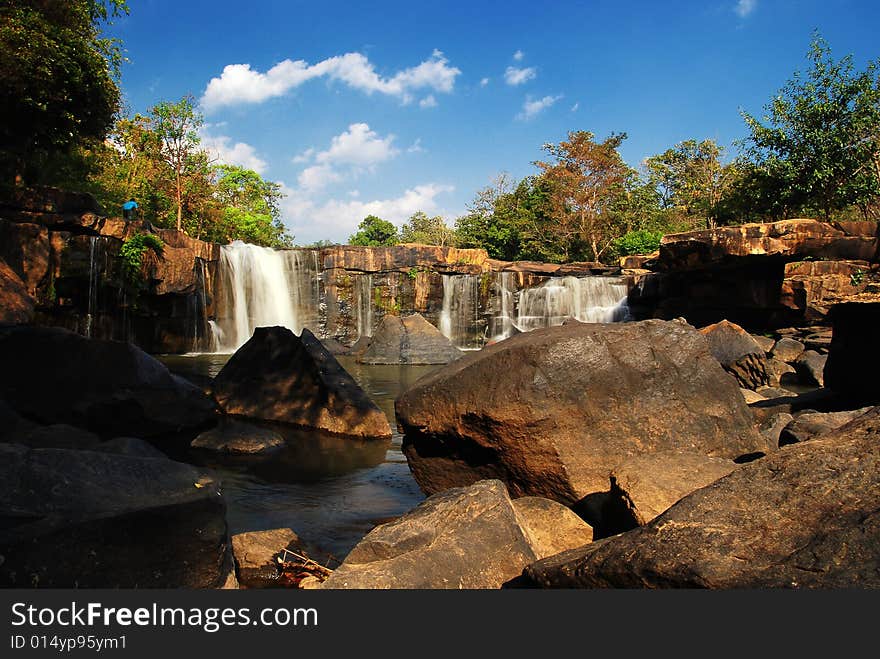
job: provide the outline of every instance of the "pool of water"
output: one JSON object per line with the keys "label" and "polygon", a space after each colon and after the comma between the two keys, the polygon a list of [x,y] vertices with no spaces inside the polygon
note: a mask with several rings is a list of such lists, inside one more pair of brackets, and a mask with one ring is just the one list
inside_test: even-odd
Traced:
{"label": "pool of water", "polygon": [[[214,469],[222,479],[224,496],[228,505],[227,518],[231,533],[289,527],[305,542],[341,560],[375,525],[398,516],[416,506],[424,497],[413,479],[401,450],[402,435],[397,431],[394,410],[394,399],[419,378],[440,367],[436,366],[361,365],[350,357],[340,356],[339,361],[388,417],[393,433],[391,440],[366,441],[337,437],[315,432],[299,431],[273,425],[273,429],[284,434],[288,446],[282,452],[263,457],[247,456],[229,459],[196,450],[182,451],[173,458]],[[230,355],[203,354],[158,357],[174,372],[203,386],[219,372]]]}

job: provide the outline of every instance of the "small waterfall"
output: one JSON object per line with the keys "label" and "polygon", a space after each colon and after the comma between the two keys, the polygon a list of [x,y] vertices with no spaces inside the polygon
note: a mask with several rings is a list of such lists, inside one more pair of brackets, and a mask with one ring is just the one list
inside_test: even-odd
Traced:
{"label": "small waterfall", "polygon": [[354,290],[355,297],[358,338],[372,336],[373,326],[372,291],[372,274],[363,274],[355,277]]}
{"label": "small waterfall", "polygon": [[560,325],[568,318],[574,318],[583,322],[602,323],[617,322],[627,319],[626,301],[627,289],[623,281],[614,277],[589,276],[580,278],[572,277],[554,278],[537,287],[523,290],[520,294],[516,325],[522,332],[550,326]]}
{"label": "small waterfall", "polygon": [[235,241],[231,245],[222,246],[217,276],[218,304],[221,310],[214,327],[214,338],[218,352],[232,352],[245,343],[252,335],[255,327],[281,325],[299,335],[304,327],[317,328],[318,308],[317,257],[311,250],[276,250]]}
{"label": "small waterfall", "polygon": [[479,329],[480,313],[480,276],[470,275],[442,275],[443,295],[442,309],[439,321],[439,330],[456,346],[460,348],[479,348],[482,344],[482,337]]}
{"label": "small waterfall", "polygon": [[217,341],[216,324],[208,318],[208,276],[205,261],[200,258],[196,258],[194,268],[196,290],[188,299],[188,314],[187,323],[191,329],[192,337],[191,351],[195,353],[204,352],[215,352],[218,348]]}
{"label": "small waterfall", "polygon": [[102,272],[104,268],[105,238],[101,236],[89,236],[89,277],[87,311],[83,333],[87,338],[92,338],[98,306],[98,296],[101,280]]}
{"label": "small waterfall", "polygon": [[496,277],[495,284],[495,293],[498,305],[495,315],[492,319],[491,337],[495,340],[501,340],[512,335],[516,329],[514,317],[516,286],[516,274],[512,272],[499,272]]}

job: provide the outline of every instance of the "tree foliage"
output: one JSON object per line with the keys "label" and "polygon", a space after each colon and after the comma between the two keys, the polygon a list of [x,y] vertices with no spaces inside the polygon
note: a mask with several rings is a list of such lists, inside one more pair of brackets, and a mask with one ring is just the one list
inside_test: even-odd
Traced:
{"label": "tree foliage", "polygon": [[447,226],[444,219],[440,216],[431,217],[420,211],[413,214],[406,223],[399,229],[399,243],[415,243],[442,246],[457,246],[457,239],[454,229]]}
{"label": "tree foliage", "polygon": [[362,220],[358,226],[358,231],[349,237],[349,244],[363,246],[388,246],[396,244],[397,240],[397,229],[395,225],[374,215],[368,215]]}

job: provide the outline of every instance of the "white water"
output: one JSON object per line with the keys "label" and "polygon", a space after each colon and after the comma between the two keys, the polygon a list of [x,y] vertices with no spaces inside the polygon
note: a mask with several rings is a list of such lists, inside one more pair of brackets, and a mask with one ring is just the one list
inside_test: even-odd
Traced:
{"label": "white water", "polygon": [[305,327],[316,328],[319,299],[317,253],[309,250],[276,250],[237,241],[222,247],[218,269],[219,313],[215,323],[211,324],[214,333],[213,342],[218,352],[233,352],[248,340],[256,327],[281,325],[299,335]]}
{"label": "white water", "polygon": [[625,320],[628,312],[626,304],[627,289],[625,283],[617,278],[598,276],[552,278],[540,286],[521,291],[518,305],[516,327],[523,332],[546,327],[560,325],[568,318],[573,318],[582,322],[601,323],[617,322]]}
{"label": "white water", "polygon": [[372,288],[372,274],[363,274],[355,277],[354,291],[355,295],[358,338],[365,337],[372,337],[373,327]]}
{"label": "white water", "polygon": [[480,348],[483,340],[479,329],[480,311],[480,276],[474,275],[442,275],[443,291],[442,309],[439,319],[439,330],[458,348]]}

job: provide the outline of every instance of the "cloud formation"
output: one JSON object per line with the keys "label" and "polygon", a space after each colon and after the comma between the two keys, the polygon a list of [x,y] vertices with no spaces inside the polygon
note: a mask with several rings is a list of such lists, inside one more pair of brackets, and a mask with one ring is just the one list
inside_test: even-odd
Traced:
{"label": "cloud formation", "polygon": [[209,154],[211,158],[221,164],[236,165],[252,170],[262,175],[267,170],[268,164],[258,156],[253,146],[243,142],[233,142],[229,136],[223,135],[212,135],[204,128],[200,133],[201,145]]}
{"label": "cloud formation", "polygon": [[534,99],[527,97],[522,107],[522,111],[517,116],[518,119],[525,120],[530,120],[563,98],[563,95],[551,96],[549,95],[539,99]]}
{"label": "cloud formation", "polygon": [[513,86],[520,85],[537,77],[537,72],[534,67],[520,68],[509,66],[505,71],[504,77],[507,84]]}
{"label": "cloud formation", "polygon": [[221,75],[210,80],[201,98],[202,109],[206,112],[212,112],[225,106],[249,103],[260,103],[272,98],[283,96],[311,79],[325,77],[345,84],[352,88],[370,94],[375,92],[398,98],[404,103],[411,103],[413,91],[426,89],[441,93],[449,93],[453,90],[456,77],[462,72],[451,65],[441,51],[435,49],[430,58],[413,67],[402,70],[387,79],[379,75],[367,57],[360,53],[350,53],[326,59],[312,65],[302,60],[283,60],[264,73],[252,69],[250,64],[232,64],[225,66]]}
{"label": "cloud formation", "polygon": [[757,0],[738,0],[738,1],[734,9],[735,13],[741,18],[745,18],[753,13],[757,6]]}
{"label": "cloud formation", "polygon": [[520,50],[518,49],[512,56],[514,61],[521,61],[524,57],[524,53]]}

